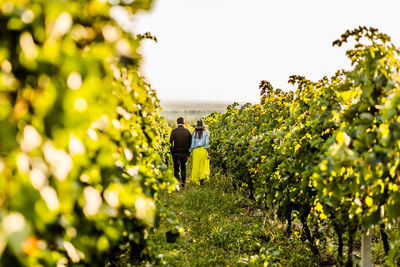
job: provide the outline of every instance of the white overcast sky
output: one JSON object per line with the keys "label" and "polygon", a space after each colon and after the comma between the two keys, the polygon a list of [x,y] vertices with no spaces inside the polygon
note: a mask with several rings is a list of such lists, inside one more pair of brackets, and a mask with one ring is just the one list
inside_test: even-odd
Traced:
{"label": "white overcast sky", "polygon": [[239,102],[245,101],[258,102],[259,98],[258,84],[262,80],[268,80],[276,88],[287,90],[293,89],[287,82],[290,74],[305,75],[309,80],[318,80],[324,76],[330,77],[339,69],[349,69],[350,65],[345,53],[345,48],[332,47],[332,42],[348,29],[352,29],[361,25],[375,27],[391,36],[396,46],[400,47],[400,0],[246,0],[159,0],[154,2],[152,11],[139,14],[136,18],[136,32],[143,33],[148,31],[158,38],[158,43],[149,40],[143,41],[141,50],[143,57],[142,72],[157,92],[160,100],[195,100]]}

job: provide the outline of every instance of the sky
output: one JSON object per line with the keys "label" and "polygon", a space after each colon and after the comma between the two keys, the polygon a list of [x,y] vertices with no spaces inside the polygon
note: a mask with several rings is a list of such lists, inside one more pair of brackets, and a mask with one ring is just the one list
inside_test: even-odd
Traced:
{"label": "sky", "polygon": [[135,27],[137,33],[151,32],[158,39],[157,43],[150,40],[143,41],[141,51],[143,59],[141,71],[156,91],[161,100],[178,100],[220,102],[251,102],[255,103],[259,101],[259,84],[261,80],[267,80],[276,88],[280,88],[286,91],[296,89],[287,83],[289,75],[302,75],[311,80],[316,81],[325,76],[331,77],[338,69],[351,69],[350,63],[345,54],[354,42],[342,48],[332,47],[332,42],[348,29],[352,29],[361,26],[372,26],[391,36],[394,44],[400,48],[400,0],[246,0],[155,0],[153,8],[150,12],[141,12],[136,16]]}

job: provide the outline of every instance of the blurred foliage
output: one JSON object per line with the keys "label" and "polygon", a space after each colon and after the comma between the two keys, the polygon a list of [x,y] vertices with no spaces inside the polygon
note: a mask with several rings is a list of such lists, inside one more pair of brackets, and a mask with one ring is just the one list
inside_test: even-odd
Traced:
{"label": "blurred foliage", "polygon": [[153,225],[158,213],[154,201],[157,191],[161,188],[173,189],[175,181],[165,163],[167,151],[164,147],[169,129],[160,114],[160,105],[156,94],[138,73],[141,58],[137,51],[142,38],[156,39],[149,34],[137,35],[132,30],[134,15],[138,10],[151,8],[151,0],[130,1],[64,0],[45,1],[39,0],[0,0],[0,226],[0,266],[65,266],[75,264],[90,266],[104,266],[114,252],[130,245],[130,263],[137,264],[156,261],[156,253],[147,241],[146,230]]}
{"label": "blurred foliage", "polygon": [[250,196],[275,212],[278,217],[288,222],[287,232],[292,233],[292,220],[298,220],[302,226],[300,238],[308,241],[311,250],[315,253],[319,252],[318,244],[326,238],[321,230],[321,225],[329,223],[338,236],[338,263],[342,264],[343,250],[343,234],[347,232],[349,241],[348,264],[352,262],[352,244],[356,230],[365,231],[372,225],[379,225],[387,252],[386,265],[399,265],[399,253],[400,185],[399,175],[400,167],[400,70],[399,49],[392,44],[389,37],[372,28],[360,27],[342,35],[333,45],[341,45],[351,38],[356,40],[354,48],[346,52],[354,67],[351,71],[338,71],[330,80],[326,77],[315,83],[300,76],[291,76],[289,82],[297,86],[295,93],[275,89],[266,81],[260,82],[261,96],[260,104],[240,106],[236,103],[229,106],[226,113],[213,113],[205,119],[211,131],[210,139],[212,163],[233,178],[234,185],[248,188]]}

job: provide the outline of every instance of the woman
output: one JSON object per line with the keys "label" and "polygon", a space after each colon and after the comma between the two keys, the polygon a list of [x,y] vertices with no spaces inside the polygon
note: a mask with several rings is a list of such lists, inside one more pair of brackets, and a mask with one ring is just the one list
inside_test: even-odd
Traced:
{"label": "woman", "polygon": [[204,181],[209,181],[210,170],[209,163],[209,148],[210,150],[209,141],[209,134],[205,127],[206,127],[201,120],[197,121],[197,125],[192,125],[195,129],[192,135],[192,141],[191,146],[189,150],[193,155],[192,172],[192,179],[194,183],[203,185]]}

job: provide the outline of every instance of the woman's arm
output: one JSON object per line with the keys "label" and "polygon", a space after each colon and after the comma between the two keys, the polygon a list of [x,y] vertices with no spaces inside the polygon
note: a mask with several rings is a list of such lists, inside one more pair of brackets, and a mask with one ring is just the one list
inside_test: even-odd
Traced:
{"label": "woman's arm", "polygon": [[207,150],[208,154],[208,158],[210,158],[210,150],[209,139],[209,135],[208,131],[205,131],[205,136],[204,134],[205,140],[205,144],[204,148]]}
{"label": "woman's arm", "polygon": [[192,136],[192,140],[191,145],[189,149],[190,154],[193,150],[194,148],[194,140],[195,132],[193,132]]}
{"label": "woman's arm", "polygon": [[209,150],[210,147],[209,142],[209,135],[208,131],[205,130],[204,133],[205,142],[204,147],[205,149]]}

